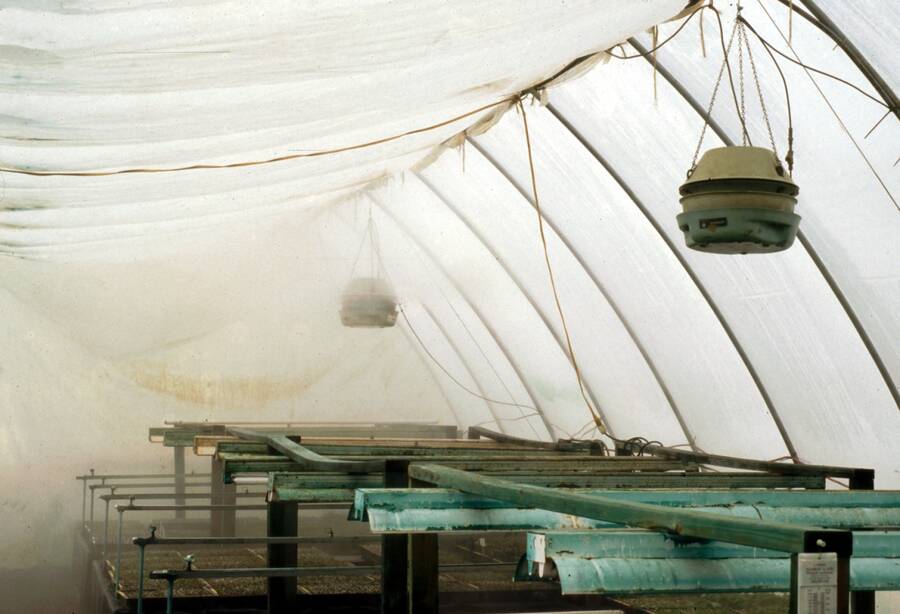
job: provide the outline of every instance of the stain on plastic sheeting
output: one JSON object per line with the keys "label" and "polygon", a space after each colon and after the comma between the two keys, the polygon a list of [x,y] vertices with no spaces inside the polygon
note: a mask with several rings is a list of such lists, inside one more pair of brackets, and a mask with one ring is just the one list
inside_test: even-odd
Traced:
{"label": "stain on plastic sheeting", "polygon": [[502,78],[500,79],[469,87],[461,91],[465,94],[478,93],[499,93],[508,92],[514,81],[512,78]]}
{"label": "stain on plastic sheeting", "polygon": [[3,497],[5,498],[0,499],[0,509],[3,509],[7,513],[14,513],[19,514],[27,511],[27,505],[25,501],[20,499]]}
{"label": "stain on plastic sheeting", "polygon": [[171,396],[182,401],[214,407],[258,407],[273,401],[297,396],[305,392],[324,376],[331,367],[327,365],[320,365],[299,375],[287,376],[248,376],[192,375],[173,372],[166,364],[150,363],[138,363],[130,366],[128,370],[129,377],[137,384],[149,390]]}
{"label": "stain on plastic sheeting", "polygon": [[[50,207],[51,203],[45,200],[31,199],[25,200],[17,198],[0,205],[0,211],[7,212],[13,212],[39,210],[45,209]],[[0,181],[0,203],[2,203],[5,195],[5,182]]]}
{"label": "stain on plastic sheeting", "polygon": [[20,136],[14,135],[7,135],[3,134],[5,135],[0,135],[0,139],[12,140],[26,142],[62,142],[67,141],[72,139],[66,139],[43,137]]}
{"label": "stain on plastic sheeting", "polygon": [[[0,124],[6,127],[13,126],[33,126],[37,124],[37,122],[29,118],[28,118],[0,113]],[[4,138],[8,138],[6,135]]]}
{"label": "stain on plastic sheeting", "polygon": [[63,63],[63,58],[58,54],[46,50],[33,48],[17,45],[0,45],[0,60],[7,61],[19,66],[37,66],[58,65]]}

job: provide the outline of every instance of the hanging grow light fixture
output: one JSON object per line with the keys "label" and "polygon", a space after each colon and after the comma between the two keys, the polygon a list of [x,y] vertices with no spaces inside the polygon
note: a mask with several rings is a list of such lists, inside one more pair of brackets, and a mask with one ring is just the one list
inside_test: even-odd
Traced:
{"label": "hanging grow light fixture", "polygon": [[[739,15],[728,45],[707,112],[703,128],[686,181],[680,187],[682,213],[677,216],[678,226],[684,233],[687,246],[695,250],[723,254],[771,253],[788,249],[797,235],[800,219],[794,212],[800,187],[791,179],[792,155],[792,134],[789,128],[787,170],[779,159],[744,23]],[[714,103],[726,66],[731,80],[731,70],[727,57],[737,36],[740,89],[740,101],[734,96],[742,131],[742,145],[709,149],[697,160]],[[745,45],[772,149],[752,146],[745,122],[743,87],[743,49]]]}
{"label": "hanging grow light fixture", "polygon": [[[390,283],[380,275],[382,269],[377,235],[370,209],[368,224],[351,271],[351,278],[341,297],[340,317],[343,326],[351,328],[386,328],[395,326],[398,314],[398,299]],[[353,276],[367,240],[369,244],[369,253],[371,264],[371,276],[359,277]]]}
{"label": "hanging grow light fixture", "polygon": [[793,213],[799,189],[771,150],[758,147],[735,146],[710,149],[702,157],[685,183],[680,186],[682,213],[677,216],[678,227],[684,232],[687,246],[697,250],[723,254],[740,254],[777,252],[789,248],[795,239],[801,217]]}
{"label": "hanging grow light fixture", "polygon": [[384,328],[394,326],[398,315],[398,305],[396,295],[388,282],[383,279],[372,277],[351,279],[342,296],[340,315],[342,324],[347,327]]}

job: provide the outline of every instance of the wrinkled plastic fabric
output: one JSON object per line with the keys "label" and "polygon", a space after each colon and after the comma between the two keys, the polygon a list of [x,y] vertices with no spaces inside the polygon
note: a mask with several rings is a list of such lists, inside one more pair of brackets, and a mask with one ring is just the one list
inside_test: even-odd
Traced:
{"label": "wrinkled plastic fabric", "polygon": [[[521,116],[508,98],[558,74],[568,63],[637,35],[649,47],[647,29],[682,10],[682,0],[591,2],[201,2],[159,3],[10,3],[0,11],[0,166],[45,171],[108,171],[243,162],[352,146],[424,128],[497,103],[446,125],[365,148],[256,166],[83,177],[35,176],[0,172],[0,398],[5,409],[0,445],[3,506],[17,510],[0,536],[0,567],[63,559],[47,544],[69,536],[69,526],[49,519],[77,516],[77,472],[167,470],[169,455],[146,441],[146,429],[167,420],[418,420],[488,428],[535,439],[598,436],[573,372],[541,248]],[[900,130],[892,117],[863,139],[884,109],[822,77],[782,62],[792,90],[802,241],[783,254],[733,258],[689,251],[676,224],[677,196],[704,120],[662,76],[645,59],[597,61],[591,71],[543,92],[544,107],[525,101],[548,251],[588,399],[616,437],[642,436],[674,445],[766,459],[796,454],[802,461],[875,467],[878,487],[897,487],[900,414],[890,387],[900,380],[900,219],[895,202],[900,184],[894,163]],[[819,3],[892,83],[900,9],[869,0]],[[701,53],[698,17],[658,53],[659,62],[705,107],[721,60],[715,19],[703,14],[707,57]],[[377,269],[375,258],[401,300],[396,327],[351,330],[340,325],[340,298],[356,267]],[[795,14],[791,41],[801,58],[871,90],[863,77],[831,41]],[[786,121],[782,83],[761,47],[753,48],[777,144],[783,156]],[[766,38],[785,50],[786,8],[748,3],[743,13]],[[712,117],[739,143],[732,103],[722,91]],[[749,80],[750,134],[765,147],[768,137]],[[363,249],[370,224],[377,228],[378,254]],[[678,26],[662,24],[660,41]],[[708,131],[705,146],[723,144]]]}

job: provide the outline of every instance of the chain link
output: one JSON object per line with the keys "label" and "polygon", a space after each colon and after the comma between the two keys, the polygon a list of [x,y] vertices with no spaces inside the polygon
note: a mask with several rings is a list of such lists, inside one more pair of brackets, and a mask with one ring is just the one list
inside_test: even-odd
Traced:
{"label": "chain link", "polygon": [[749,136],[746,127],[746,111],[745,94],[744,71],[744,58],[743,49],[744,37],[741,35],[743,30],[739,23],[738,27],[737,44],[738,70],[739,94],[739,111],[742,127],[742,146],[748,146]]}
{"label": "chain link", "polygon": [[746,45],[748,57],[755,85],[759,99],[760,105],[772,150],[775,154],[776,158],[780,159],[776,145],[762,90],[758,76],[756,67],[745,26],[742,22],[739,24],[740,30],[739,36],[743,37]]}
{"label": "chain link", "polygon": [[696,167],[702,145],[716,99],[717,95],[725,70],[727,64],[728,58],[737,30],[738,23],[736,22],[732,31],[714,87],[712,95],[705,115],[703,127],[693,156],[690,168],[686,174],[689,178]]}

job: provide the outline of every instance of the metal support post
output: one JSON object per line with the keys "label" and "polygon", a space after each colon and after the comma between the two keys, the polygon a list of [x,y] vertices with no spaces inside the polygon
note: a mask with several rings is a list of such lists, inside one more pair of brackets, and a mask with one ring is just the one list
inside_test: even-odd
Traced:
{"label": "metal support post", "polygon": [[[236,534],[236,510],[232,508],[222,510],[222,536],[227,537],[234,537]],[[233,506],[237,504],[236,497],[237,492],[235,483],[225,484],[224,485],[221,501],[216,503]]]}
{"label": "metal support post", "polygon": [[[855,614],[875,614],[876,610],[876,602],[875,591],[856,591],[851,593],[851,611]],[[851,490],[874,490],[874,471],[859,470],[849,479],[849,486]]]}
{"label": "metal support post", "polygon": [[[438,555],[439,551],[438,534],[434,533],[414,533],[409,535],[409,563],[408,576],[409,612],[417,614],[437,614],[439,607],[439,564]],[[409,482],[410,488],[426,488],[431,485],[412,479]]]}
{"label": "metal support post", "polygon": [[[93,534],[94,526],[93,528],[94,518],[95,489],[90,489],[90,527],[92,536],[93,538]],[[101,478],[100,485],[105,485],[106,481],[106,478]]]}
{"label": "metal support post", "polygon": [[81,519],[82,525],[84,525],[86,521],[86,512],[87,490],[87,482],[86,478],[83,482],[82,512]]}
{"label": "metal support post", "polygon": [[174,614],[174,584],[176,578],[172,577],[167,578],[168,586],[167,584],[166,603],[166,614]]}
{"label": "metal support post", "polygon": [[[405,534],[383,534],[382,543],[381,614],[407,614],[409,610],[408,583],[409,559],[409,536]],[[385,465],[384,484],[385,488],[407,488],[409,483],[408,472],[409,461],[387,461]]]}
{"label": "metal support post", "polygon": [[[185,501],[182,497],[176,496],[185,494],[185,449],[182,445],[173,447],[174,461],[174,487],[176,495],[175,502],[176,505],[184,505]],[[186,514],[183,510],[175,510],[175,519],[184,519]]]}
{"label": "metal support post", "polygon": [[[269,502],[267,516],[267,537],[298,537],[298,504],[294,502]],[[296,611],[297,577],[267,577],[268,614],[286,614]],[[296,567],[298,561],[296,544],[278,544],[268,543],[267,548],[267,566],[271,568],[280,567]]]}
{"label": "metal support post", "polygon": [[124,509],[120,509],[117,505],[118,519],[117,546],[116,553],[116,559],[114,573],[114,594],[117,594],[120,586],[121,561],[123,530],[123,519]]}
{"label": "metal support post", "polygon": [[[104,535],[102,553],[102,557],[104,561],[107,559],[109,536],[109,513],[111,500],[107,497],[105,501]],[[110,495],[115,495],[115,486],[110,490]]]}
{"label": "metal support post", "polygon": [[[213,498],[211,502],[215,504],[232,505],[236,504],[236,484],[224,484],[224,463],[214,455],[211,459],[211,491]],[[236,515],[234,510],[225,509],[211,512],[210,525],[212,536],[221,537],[225,536],[232,537],[236,535]]]}
{"label": "metal support post", "polygon": [[850,614],[851,593],[850,588],[850,564],[851,556],[846,554],[838,553],[837,574],[837,614]]}
{"label": "metal support post", "polygon": [[143,602],[144,580],[145,552],[145,544],[139,544],[139,557],[138,580],[137,607],[137,614],[143,614]]}
{"label": "metal support post", "polygon": [[[224,491],[224,463],[214,456],[211,459],[211,475],[210,482],[211,504],[217,504],[221,502]],[[223,536],[224,514],[222,510],[214,509],[210,511],[210,536],[219,537]]]}

